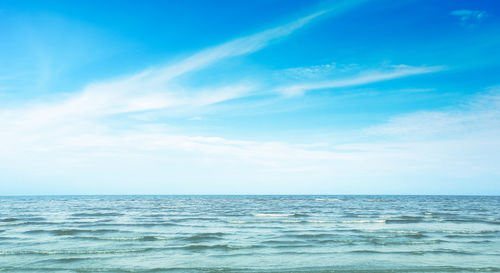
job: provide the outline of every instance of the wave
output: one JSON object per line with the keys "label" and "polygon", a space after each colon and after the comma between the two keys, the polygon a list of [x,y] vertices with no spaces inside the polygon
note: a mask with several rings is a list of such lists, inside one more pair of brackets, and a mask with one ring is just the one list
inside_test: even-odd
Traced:
{"label": "wave", "polygon": [[436,231],[433,233],[440,234],[444,234],[444,237],[449,238],[498,238],[498,234],[500,234],[500,230],[482,230],[476,231],[468,230],[464,230],[462,231],[459,230],[455,231]]}
{"label": "wave", "polygon": [[107,241],[126,242],[131,242],[135,241],[142,242],[147,242],[158,241],[167,240],[171,239],[169,237],[153,235],[144,235],[146,236],[132,237],[108,237],[86,236],[82,236],[72,237],[75,239],[85,240],[92,241]]}
{"label": "wave", "polygon": [[223,250],[227,251],[232,250],[238,250],[249,249],[262,248],[262,246],[258,245],[250,245],[244,246],[234,245],[224,244],[208,245],[200,244],[197,244],[193,245],[189,245],[181,247],[181,249],[192,251],[214,250]]}
{"label": "wave", "polygon": [[253,216],[258,217],[290,217],[294,215],[295,214],[281,214],[265,213],[258,213],[256,214],[252,214]]}
{"label": "wave", "polygon": [[500,221],[491,221],[480,219],[463,219],[457,218],[455,219],[439,219],[436,221],[441,222],[446,222],[459,224],[476,223],[481,224],[500,225]]}
{"label": "wave", "polygon": [[153,236],[149,235],[147,236],[142,236],[136,239],[139,241],[155,241],[160,240],[163,238],[159,236]]}
{"label": "wave", "polygon": [[60,229],[58,230],[53,230],[49,232],[53,234],[54,235],[58,236],[75,235],[79,233],[85,232],[87,232],[83,230],[73,229]]}
{"label": "wave", "polygon": [[392,199],[367,199],[363,201],[369,202],[373,202],[380,203],[378,202],[385,203],[391,202],[395,202],[398,200]]}
{"label": "wave", "polygon": [[71,257],[69,258],[58,258],[45,260],[46,262],[55,263],[70,263],[77,262],[81,261],[88,260],[88,258]]}
{"label": "wave", "polygon": [[253,216],[258,217],[305,217],[309,216],[307,214],[295,213],[282,214],[276,213],[254,213]]}
{"label": "wave", "polygon": [[384,219],[374,219],[372,220],[345,220],[341,222],[344,224],[359,224],[376,223],[386,223],[386,220]]}
{"label": "wave", "polygon": [[401,219],[386,219],[385,222],[387,224],[412,224],[419,223],[423,222],[423,218],[410,218],[404,219],[405,218]]}
{"label": "wave", "polygon": [[304,242],[300,241],[295,241],[287,240],[271,239],[272,240],[268,240],[262,241],[263,246],[264,245],[269,245],[267,244],[274,245],[281,245],[296,244],[300,244]]}
{"label": "wave", "polygon": [[126,227],[156,227],[156,226],[160,227],[175,226],[179,226],[179,224],[168,222],[152,222],[132,223],[108,223],[96,222],[93,222],[89,223],[82,223],[84,224],[79,223],[78,226],[81,227]]}
{"label": "wave", "polygon": [[434,231],[434,233],[445,234],[450,234],[469,235],[489,235],[500,234],[500,230],[494,229],[496,230],[438,230]]}
{"label": "wave", "polygon": [[492,243],[495,241],[489,240],[474,240],[470,241],[466,241],[463,243],[478,244],[485,244]]}
{"label": "wave", "polygon": [[69,236],[84,233],[98,234],[109,233],[121,232],[120,230],[114,229],[77,229],[70,228],[66,229],[55,229],[51,230],[39,229],[30,230],[23,232],[27,234],[32,234],[49,233],[56,236]]}
{"label": "wave", "polygon": [[43,217],[34,216],[36,217],[25,217],[21,218],[15,217],[9,217],[1,219],[0,222],[4,223],[21,222],[34,222],[43,221],[47,219]]}
{"label": "wave", "polygon": [[202,233],[187,237],[182,238],[182,240],[190,242],[200,242],[216,240],[222,239],[222,237],[226,234],[221,232],[216,232],[214,233]]}
{"label": "wave", "polygon": [[22,238],[16,237],[12,237],[0,236],[0,243],[2,243],[2,241],[13,240],[19,240]]}
{"label": "wave", "polygon": [[249,223],[248,221],[244,221],[232,220],[228,220],[227,223],[234,224],[244,224]]}
{"label": "wave", "polygon": [[[416,255],[437,254],[443,254],[464,255],[479,255],[479,253],[458,250],[448,249],[439,249],[437,250],[427,250],[405,251],[388,251],[366,250],[356,250],[350,251],[350,253],[367,254],[386,254],[407,255]],[[480,254],[483,255],[485,254]]]}
{"label": "wave", "polygon": [[300,233],[298,234],[290,234],[283,236],[285,237],[303,239],[312,239],[323,238],[332,237],[336,236],[334,234],[326,233]]}
{"label": "wave", "polygon": [[125,214],[113,212],[96,212],[94,213],[77,213],[71,214],[71,216],[76,217],[107,217],[118,216],[122,216]]}
{"label": "wave", "polygon": [[46,233],[50,231],[46,230],[43,230],[37,229],[35,230],[28,230],[23,232],[26,234],[33,234]]}
{"label": "wave", "polygon": [[98,255],[113,254],[136,253],[142,253],[151,251],[156,248],[140,248],[138,249],[109,249],[95,250],[97,249],[91,250],[26,250],[4,251],[0,251],[0,256],[7,256],[28,255],[46,256],[51,255]]}
{"label": "wave", "polygon": [[370,244],[375,245],[390,246],[388,245],[399,246],[404,246],[423,245],[435,245],[448,242],[450,241],[448,241],[440,239],[430,240],[407,241],[386,241],[374,239],[375,240],[370,240],[366,241]]}
{"label": "wave", "polygon": [[59,225],[63,224],[60,222],[54,222],[44,221],[40,222],[26,221],[12,221],[14,222],[9,222],[2,225],[3,226],[13,227],[24,226],[51,226]]}
{"label": "wave", "polygon": [[220,218],[212,217],[185,217],[181,218],[177,218],[169,219],[168,221],[177,223],[178,222],[198,221],[220,221]]}
{"label": "wave", "polygon": [[4,218],[1,220],[0,221],[1,222],[11,222],[20,221],[20,219],[18,218],[12,217],[8,217],[10,218]]}
{"label": "wave", "polygon": [[403,236],[414,239],[421,239],[426,237],[428,236],[422,233],[418,233],[414,234],[407,234]]}
{"label": "wave", "polygon": [[323,224],[326,223],[330,223],[330,221],[322,220],[306,220],[306,222],[311,223],[319,223]]}

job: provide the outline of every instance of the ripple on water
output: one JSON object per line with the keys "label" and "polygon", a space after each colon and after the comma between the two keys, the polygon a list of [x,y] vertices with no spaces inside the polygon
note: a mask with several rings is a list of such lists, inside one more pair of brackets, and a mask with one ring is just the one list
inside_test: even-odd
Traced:
{"label": "ripple on water", "polygon": [[[195,196],[175,197],[62,197],[17,199],[0,197],[0,271],[13,272],[266,272],[379,272],[499,272],[498,263],[500,244],[500,230],[498,226],[500,219],[500,198],[446,197],[401,197],[379,196],[366,197],[320,196],[199,197]],[[437,262],[444,267],[423,267]],[[239,268],[225,265],[242,265]]]}
{"label": "ripple on water", "polygon": [[123,213],[113,212],[84,212],[80,213],[77,213],[71,214],[71,216],[76,217],[110,217],[121,216],[125,215]]}

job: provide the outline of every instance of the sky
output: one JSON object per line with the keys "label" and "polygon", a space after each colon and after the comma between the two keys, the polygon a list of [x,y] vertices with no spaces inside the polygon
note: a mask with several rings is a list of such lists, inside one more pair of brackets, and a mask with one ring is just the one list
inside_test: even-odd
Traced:
{"label": "sky", "polygon": [[113,194],[433,194],[500,195],[500,3],[495,0],[464,1],[460,0],[361,0],[301,1],[279,0],[237,1],[27,1],[2,0],[0,6],[0,195]]}

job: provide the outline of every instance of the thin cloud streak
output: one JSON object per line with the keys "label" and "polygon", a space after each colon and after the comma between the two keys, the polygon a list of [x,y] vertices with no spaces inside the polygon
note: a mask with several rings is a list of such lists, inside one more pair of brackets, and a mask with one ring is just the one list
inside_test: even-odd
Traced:
{"label": "thin cloud streak", "polygon": [[33,119],[35,123],[39,124],[62,117],[77,116],[98,117],[98,116],[182,106],[201,106],[239,97],[248,92],[253,87],[248,85],[237,85],[198,91],[188,90],[169,84],[169,80],[186,73],[203,68],[210,64],[225,58],[252,53],[267,46],[271,41],[291,34],[315,18],[327,12],[320,11],[281,26],[263,31],[256,34],[236,39],[218,46],[197,53],[177,63],[158,69],[149,69],[135,75],[123,77],[110,81],[90,84],[81,91],[57,102],[41,104],[31,108],[24,115],[23,119],[28,120]]}
{"label": "thin cloud streak", "polygon": [[274,40],[288,36],[310,22],[314,19],[327,14],[338,14],[364,1],[351,2],[344,1],[328,9],[313,13],[286,24],[247,36],[235,39],[226,43],[201,51],[179,62],[156,69],[149,69],[131,76],[127,76],[108,81],[89,84],[80,92],[73,94],[68,94],[58,100],[52,102],[29,104],[16,109],[10,109],[0,116],[0,122],[14,124],[20,128],[36,128],[50,124],[75,121],[83,119],[94,119],[111,115],[179,107],[200,107],[246,96],[257,89],[257,83],[237,83],[226,86],[203,88],[192,90],[169,82],[176,77],[203,68],[222,59],[253,53],[265,47]]}
{"label": "thin cloud streak", "polygon": [[366,72],[359,76],[347,79],[341,79],[322,81],[318,81],[287,86],[276,89],[276,91],[287,96],[301,95],[308,91],[320,89],[345,87],[361,85],[399,78],[415,75],[436,72],[445,69],[441,66],[429,67],[415,67],[403,66],[391,72],[379,71]]}
{"label": "thin cloud streak", "polygon": [[176,77],[189,72],[201,69],[213,63],[222,59],[232,57],[249,54],[257,51],[267,46],[272,41],[289,35],[302,27],[314,19],[328,12],[326,11],[320,11],[304,17],[287,24],[260,32],[256,34],[236,39],[218,46],[204,50],[189,57],[177,63],[158,70],[152,76],[152,81],[161,82],[168,81]]}

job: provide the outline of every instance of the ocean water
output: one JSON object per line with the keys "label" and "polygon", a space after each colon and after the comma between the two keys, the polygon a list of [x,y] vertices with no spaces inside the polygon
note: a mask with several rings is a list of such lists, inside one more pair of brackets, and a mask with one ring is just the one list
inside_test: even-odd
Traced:
{"label": "ocean water", "polygon": [[52,196],[40,197],[0,197],[0,272],[500,272],[500,197],[418,196]]}

